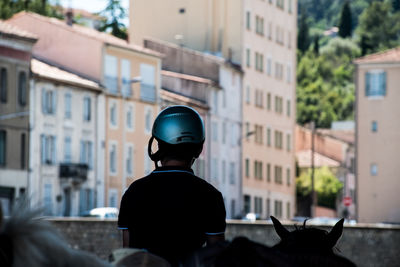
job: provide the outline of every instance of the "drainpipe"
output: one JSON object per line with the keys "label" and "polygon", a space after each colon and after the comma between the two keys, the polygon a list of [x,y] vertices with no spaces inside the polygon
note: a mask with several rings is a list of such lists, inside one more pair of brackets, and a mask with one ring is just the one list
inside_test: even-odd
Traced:
{"label": "drainpipe", "polygon": [[28,152],[28,158],[27,191],[27,197],[29,200],[31,207],[33,206],[33,198],[34,200],[33,191],[33,184],[34,172],[33,174],[34,166],[34,159],[38,158],[34,156],[34,139],[35,117],[35,82],[33,77],[30,81],[29,92],[29,116],[28,137],[28,141],[29,145]]}

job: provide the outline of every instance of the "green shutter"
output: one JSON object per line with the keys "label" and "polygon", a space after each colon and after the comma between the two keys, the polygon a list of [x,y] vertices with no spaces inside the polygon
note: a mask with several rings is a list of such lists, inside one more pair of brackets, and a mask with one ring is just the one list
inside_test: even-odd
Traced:
{"label": "green shutter", "polygon": [[371,74],[368,72],[366,72],[365,77],[365,96],[369,96],[370,95],[370,91],[371,87],[370,82],[371,78],[370,80]]}

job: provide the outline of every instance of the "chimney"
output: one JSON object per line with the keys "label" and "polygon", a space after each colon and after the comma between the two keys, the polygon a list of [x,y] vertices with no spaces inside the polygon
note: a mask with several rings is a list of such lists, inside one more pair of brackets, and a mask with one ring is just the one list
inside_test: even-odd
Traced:
{"label": "chimney", "polygon": [[69,8],[66,13],[66,24],[70,26],[74,25],[73,24],[73,10],[70,8]]}

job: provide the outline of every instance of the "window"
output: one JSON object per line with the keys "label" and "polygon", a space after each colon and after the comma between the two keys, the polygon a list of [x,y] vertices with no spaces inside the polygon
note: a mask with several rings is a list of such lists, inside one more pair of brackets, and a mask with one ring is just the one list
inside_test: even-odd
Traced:
{"label": "window", "polygon": [[52,90],[48,90],[42,89],[42,112],[45,114],[55,114],[56,112],[56,92]]}
{"label": "window", "polygon": [[236,177],[235,175],[236,171],[235,164],[234,162],[230,162],[229,171],[229,176],[230,184],[233,185],[236,183]]}
{"label": "window", "polygon": [[70,163],[71,161],[72,156],[71,155],[71,146],[72,140],[71,142],[71,137],[65,137],[64,140],[64,162],[66,163]]}
{"label": "window", "polygon": [[268,39],[271,40],[272,40],[272,30],[273,26],[272,28],[272,22],[269,22],[268,27]]}
{"label": "window", "polygon": [[291,184],[291,173],[290,168],[287,168],[286,171],[286,175],[287,185],[290,186]]}
{"label": "window", "polygon": [[21,169],[25,169],[26,165],[26,152],[25,154],[26,148],[26,135],[27,134],[23,133],[21,135],[21,141],[20,146],[21,144],[20,155],[20,165]]}
{"label": "window", "polygon": [[270,163],[267,163],[266,166],[266,170],[267,182],[270,182],[271,180],[271,167]]}
{"label": "window", "polygon": [[128,105],[127,107],[126,116],[126,126],[129,130],[133,130],[134,128],[134,114],[133,107],[132,105]]}
{"label": "window", "polygon": [[376,176],[378,173],[378,168],[377,164],[371,164],[370,167],[370,172],[371,176]]}
{"label": "window", "polygon": [[292,45],[292,36],[290,32],[288,32],[288,40],[287,45],[288,43],[288,48],[291,49]]}
{"label": "window", "polygon": [[283,113],[283,98],[278,96],[275,96],[275,112],[281,114]]}
{"label": "window", "polygon": [[286,208],[287,216],[286,214],[287,218],[287,219],[291,219],[291,215],[290,202],[287,202]]}
{"label": "window", "polygon": [[72,115],[71,107],[72,103],[72,97],[70,93],[66,93],[64,96],[64,117],[67,119],[71,119]]}
{"label": "window", "polygon": [[123,97],[130,97],[132,96],[131,85],[131,68],[130,61],[125,59],[122,59],[121,62],[121,80],[122,88],[121,92]]}
{"label": "window", "polygon": [[291,13],[292,13],[292,0],[288,0],[288,12]]}
{"label": "window", "polygon": [[126,160],[126,171],[128,175],[132,175],[133,173],[133,145],[128,145]]}
{"label": "window", "polygon": [[270,208],[270,200],[271,199],[267,198],[266,203],[266,217],[268,220],[271,215]]}
{"label": "window", "polygon": [[27,101],[27,81],[26,72],[22,71],[20,71],[18,77],[18,101],[21,106],[25,106]]}
{"label": "window", "polygon": [[116,57],[109,55],[105,55],[104,62],[104,71],[105,85],[109,92],[114,94],[118,93],[118,65],[117,63],[118,61]]}
{"label": "window", "polygon": [[83,112],[83,120],[86,121],[90,121],[91,119],[91,101],[90,97],[86,97],[88,96],[84,97],[84,103],[83,107],[84,105]]}
{"label": "window", "polygon": [[371,126],[371,131],[373,132],[377,132],[378,130],[378,126],[377,121],[372,121]]}
{"label": "window", "polygon": [[80,188],[79,203],[79,210],[81,213],[92,209],[94,208],[94,191],[93,189],[83,188],[81,190]]}
{"label": "window", "polygon": [[212,91],[213,99],[213,106],[212,108],[214,112],[214,114],[217,114],[218,112],[218,105],[219,107],[218,102],[219,104],[218,97],[218,92],[215,90]]}
{"label": "window", "polygon": [[267,146],[271,146],[271,129],[269,128],[267,128]]}
{"label": "window", "polygon": [[271,76],[272,74],[272,60],[269,56],[267,59],[267,68],[266,72],[267,70],[267,75]]}
{"label": "window", "polygon": [[263,127],[259,125],[255,125],[255,142],[258,144],[262,144],[263,142]]}
{"label": "window", "polygon": [[235,199],[232,199],[231,202],[231,218],[235,218],[235,213],[236,215],[235,208]]}
{"label": "window", "polygon": [[246,14],[246,26],[247,30],[250,30],[251,28],[251,16],[250,11],[247,11]]}
{"label": "window", "polygon": [[6,131],[4,130],[0,130],[0,166],[5,166],[6,162],[6,143],[7,145]]}
{"label": "window", "polygon": [[251,197],[248,195],[244,195],[244,210],[245,214],[250,213],[251,211]]}
{"label": "window", "polygon": [[254,197],[254,203],[255,207],[254,210],[256,214],[260,214],[261,216],[262,212],[262,203],[263,199],[260,197]]}
{"label": "window", "polygon": [[287,133],[286,138],[287,151],[291,151],[291,136],[292,135],[288,134]]}
{"label": "window", "polygon": [[284,9],[284,1],[286,0],[276,0],[276,6],[281,9]]}
{"label": "window", "polygon": [[279,184],[282,184],[282,167],[278,166],[275,166],[274,169],[275,178],[275,182]]}
{"label": "window", "polygon": [[251,98],[250,93],[250,86],[246,86],[246,103],[249,104],[250,104],[250,96]]}
{"label": "window", "polygon": [[250,130],[250,123],[248,122],[246,122],[245,127],[246,125],[246,130],[245,134],[246,140],[249,140],[249,136],[251,135]]}
{"label": "window", "polygon": [[151,65],[147,64],[141,64],[140,67],[141,84],[140,87],[140,99],[144,101],[151,102],[155,102],[156,100],[155,72],[155,67]]}
{"label": "window", "polygon": [[277,218],[281,218],[282,216],[282,201],[275,200],[274,204],[275,208],[274,206],[275,215]]}
{"label": "window", "polygon": [[46,135],[42,134],[41,137],[41,163],[44,164],[52,165],[56,163],[56,137],[51,135]]}
{"label": "window", "polygon": [[283,133],[281,131],[277,131],[276,129],[275,134],[275,148],[280,149],[284,148],[283,147]]}
{"label": "window", "polygon": [[378,70],[374,70],[374,71],[367,72],[365,77],[366,91],[366,96],[385,96],[386,94],[386,72]]}
{"label": "window", "polygon": [[245,159],[245,176],[248,178],[250,175],[250,168],[249,164],[250,166],[250,161],[249,159]]}
{"label": "window", "polygon": [[1,68],[0,71],[0,100],[2,103],[6,103],[7,102],[8,86],[8,80],[7,69],[5,68]]}
{"label": "window", "polygon": [[111,188],[109,190],[109,204],[108,202],[109,207],[117,207],[118,191],[117,189]]}
{"label": "window", "polygon": [[258,16],[256,16],[256,33],[263,36],[264,34],[264,19]]}
{"label": "window", "polygon": [[44,214],[47,215],[52,215],[52,184],[45,184],[44,187]]}
{"label": "window", "polygon": [[271,94],[269,93],[267,93],[267,110],[271,110]]}
{"label": "window", "polygon": [[117,160],[117,148],[116,144],[111,144],[110,147],[110,163],[109,161],[110,167],[110,173],[112,174],[116,174],[117,172],[117,168],[116,164]]}
{"label": "window", "polygon": [[150,107],[146,107],[145,110],[146,110],[145,113],[145,132],[146,134],[150,134],[151,133],[152,121],[153,120],[152,117],[152,108]]}
{"label": "window", "polygon": [[115,102],[111,102],[110,105],[110,122],[111,126],[117,127],[118,122],[117,119],[118,115],[117,114],[118,110],[117,112],[117,103]]}
{"label": "window", "polygon": [[254,173],[255,179],[262,180],[263,178],[263,166],[262,162],[258,161],[254,161]]}
{"label": "window", "polygon": [[291,101],[289,100],[287,100],[286,105],[286,114],[289,118],[291,115]]}
{"label": "window", "polygon": [[290,75],[292,75],[291,71],[291,67],[288,63],[287,68],[286,79],[287,83],[291,83],[292,81],[292,76]]}
{"label": "window", "polygon": [[218,180],[218,159],[216,158],[212,158],[211,163],[211,171],[212,177],[210,177],[216,181]]}
{"label": "window", "polygon": [[249,67],[251,66],[251,61],[250,57],[251,57],[250,53],[250,49],[248,47],[246,50],[246,66]]}
{"label": "window", "polygon": [[258,71],[263,72],[263,68],[264,58],[262,54],[257,52],[255,52],[255,69]]}
{"label": "window", "polygon": [[87,141],[81,140],[80,145],[80,163],[89,165],[88,166],[90,170],[91,169],[93,168],[93,144],[91,141]]}

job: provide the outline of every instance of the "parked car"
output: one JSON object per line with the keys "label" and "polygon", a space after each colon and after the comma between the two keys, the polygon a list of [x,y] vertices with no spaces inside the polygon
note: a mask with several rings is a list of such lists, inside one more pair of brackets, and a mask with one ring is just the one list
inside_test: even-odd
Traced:
{"label": "parked car", "polygon": [[104,219],[114,218],[118,218],[119,211],[117,208],[111,207],[99,207],[101,208],[96,208],[88,211],[82,214],[81,216],[84,217],[92,217]]}
{"label": "parked car", "polygon": [[249,221],[253,221],[260,220],[261,218],[260,214],[256,213],[248,213],[241,219],[244,220]]}

